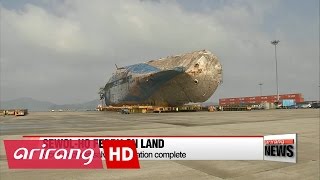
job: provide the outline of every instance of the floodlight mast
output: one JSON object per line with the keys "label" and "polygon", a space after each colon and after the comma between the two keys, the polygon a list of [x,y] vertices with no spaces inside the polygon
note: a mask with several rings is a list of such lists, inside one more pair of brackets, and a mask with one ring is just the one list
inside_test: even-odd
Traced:
{"label": "floodlight mast", "polygon": [[279,88],[278,77],[278,73],[277,58],[277,49],[276,51],[277,44],[281,41],[277,40],[273,40],[275,41],[271,41],[271,45],[272,43],[275,47],[275,55],[276,69],[276,79],[277,93],[277,102],[279,102]]}

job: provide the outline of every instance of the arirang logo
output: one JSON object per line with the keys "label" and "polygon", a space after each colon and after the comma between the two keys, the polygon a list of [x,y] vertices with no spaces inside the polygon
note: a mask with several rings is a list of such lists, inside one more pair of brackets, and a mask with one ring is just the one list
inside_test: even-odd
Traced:
{"label": "arirang logo", "polygon": [[277,139],[273,140],[266,140],[264,141],[265,147],[265,156],[269,156],[284,157],[294,157],[294,151],[295,153],[294,146],[294,139]]}
{"label": "arirang logo", "polygon": [[[85,161],[87,161],[82,164],[86,166],[91,163],[94,157],[94,150],[90,148],[83,151],[80,149],[61,148],[59,149],[45,149],[47,145],[43,144],[41,149],[31,149],[30,152],[27,148],[23,147],[22,147],[18,149],[14,152],[14,159],[18,160],[23,159],[30,159],[28,160],[37,159],[46,159],[44,160],[52,159],[56,160],[63,159],[74,159],[79,160],[80,158]],[[39,152],[41,153],[36,153]]]}
{"label": "arirang logo", "polygon": [[97,144],[97,141],[87,141],[88,146],[84,146],[82,140],[48,140],[50,141],[42,140],[4,140],[4,142],[8,163],[9,169],[101,169],[103,168],[100,154],[100,150]]}

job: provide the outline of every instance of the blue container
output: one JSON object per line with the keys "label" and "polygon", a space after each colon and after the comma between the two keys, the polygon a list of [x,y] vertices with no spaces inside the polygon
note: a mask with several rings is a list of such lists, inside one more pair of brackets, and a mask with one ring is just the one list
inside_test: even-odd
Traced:
{"label": "blue container", "polygon": [[295,105],[295,100],[293,99],[286,99],[282,100],[282,105],[283,107],[287,107]]}

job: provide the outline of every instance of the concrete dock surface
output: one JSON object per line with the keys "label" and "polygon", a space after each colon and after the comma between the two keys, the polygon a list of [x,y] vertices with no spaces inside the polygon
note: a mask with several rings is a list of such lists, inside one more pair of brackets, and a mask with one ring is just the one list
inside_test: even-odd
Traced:
{"label": "concrete dock surface", "polygon": [[320,109],[291,109],[287,110],[276,110],[233,112],[199,112],[144,114],[129,114],[125,115],[114,112],[33,112],[26,116],[16,117],[12,116],[0,117],[1,141],[5,139],[21,139],[21,135],[66,135],[91,136],[124,135],[128,136],[149,135],[179,135],[198,136],[202,135],[219,136],[231,136],[281,134],[298,133],[298,160],[297,164],[265,161],[140,161],[141,169],[137,170],[23,170],[9,170],[2,141],[0,155],[0,180],[12,179],[16,180],[21,179],[95,179],[151,179],[155,180],[170,179],[232,179],[237,180],[260,179],[297,179],[319,180],[319,133]]}

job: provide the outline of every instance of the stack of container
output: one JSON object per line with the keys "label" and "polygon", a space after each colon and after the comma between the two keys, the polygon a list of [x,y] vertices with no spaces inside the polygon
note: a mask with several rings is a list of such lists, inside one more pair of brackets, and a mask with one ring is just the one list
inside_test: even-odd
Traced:
{"label": "stack of container", "polygon": [[[276,103],[277,101],[277,95],[271,95],[267,96],[259,96],[245,97],[231,98],[227,98],[219,99],[219,104],[220,106],[237,105],[259,104],[266,103]],[[279,95],[279,99],[280,101],[285,100],[291,100],[298,103],[304,101],[304,99],[301,93],[297,93],[295,94],[285,94]]]}

